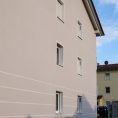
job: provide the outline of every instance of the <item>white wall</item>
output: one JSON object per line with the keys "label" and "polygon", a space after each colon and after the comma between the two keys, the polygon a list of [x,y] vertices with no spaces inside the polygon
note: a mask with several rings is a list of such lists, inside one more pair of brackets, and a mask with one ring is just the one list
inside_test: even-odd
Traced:
{"label": "white wall", "polygon": [[[51,118],[58,117],[55,112],[55,94],[57,90],[63,92],[63,114],[60,115],[60,117],[71,118],[78,115],[82,118],[96,118],[96,53],[96,41],[94,31],[85,9],[81,0],[63,0],[65,9],[64,24],[56,17],[56,0],[0,0],[0,117],[11,118],[26,118],[29,114],[34,118]],[[64,48],[64,66],[62,67],[56,65],[56,50],[57,42],[61,44]],[[83,100],[83,114],[76,114],[76,110],[77,98],[78,95],[82,95],[84,99]],[[83,41],[77,37],[77,23],[78,19],[82,24],[83,28]],[[82,58],[82,76],[78,76],[76,68],[77,58],[78,57]]]}

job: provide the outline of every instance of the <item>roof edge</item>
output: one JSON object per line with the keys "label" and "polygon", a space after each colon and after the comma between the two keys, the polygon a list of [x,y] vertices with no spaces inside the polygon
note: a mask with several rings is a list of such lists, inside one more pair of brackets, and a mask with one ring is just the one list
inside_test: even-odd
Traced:
{"label": "roof edge", "polygon": [[101,72],[110,71],[116,71],[117,70],[118,72],[118,63],[114,64],[110,64],[104,65],[98,65],[97,68],[97,72]]}
{"label": "roof edge", "polygon": [[93,2],[92,0],[82,0],[84,5],[89,17],[95,32],[96,36],[104,36],[105,35],[101,24],[97,13]]}

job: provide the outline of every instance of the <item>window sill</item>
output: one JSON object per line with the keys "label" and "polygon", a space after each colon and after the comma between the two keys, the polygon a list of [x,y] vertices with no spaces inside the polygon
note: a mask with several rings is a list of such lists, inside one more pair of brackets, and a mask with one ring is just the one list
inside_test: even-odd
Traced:
{"label": "window sill", "polygon": [[63,112],[56,111],[56,115],[63,115]]}
{"label": "window sill", "polygon": [[84,39],[80,36],[76,36],[80,39],[82,40]]}
{"label": "window sill", "polygon": [[59,19],[63,24],[64,22],[61,18],[57,16],[58,20]]}
{"label": "window sill", "polygon": [[78,74],[76,75],[82,76],[82,74]]}
{"label": "window sill", "polygon": [[63,65],[56,64],[58,65],[56,66],[63,67]]}

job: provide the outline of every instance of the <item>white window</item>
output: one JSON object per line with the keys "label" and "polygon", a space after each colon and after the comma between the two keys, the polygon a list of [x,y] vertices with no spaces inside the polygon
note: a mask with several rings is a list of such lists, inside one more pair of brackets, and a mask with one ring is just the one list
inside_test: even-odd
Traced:
{"label": "white window", "polygon": [[56,91],[56,113],[62,113],[63,100],[63,93],[58,91]]}
{"label": "white window", "polygon": [[78,21],[78,38],[79,36],[82,40],[82,25],[80,21]]}
{"label": "white window", "polygon": [[77,60],[77,73],[80,75],[82,75],[82,59],[78,57]]}
{"label": "white window", "polygon": [[105,80],[110,80],[110,73],[105,73]]}
{"label": "white window", "polygon": [[57,0],[57,16],[60,20],[64,21],[64,4],[61,0]]}
{"label": "white window", "polygon": [[57,65],[63,66],[63,46],[61,46],[61,45],[57,43]]}
{"label": "white window", "polygon": [[82,96],[78,96],[77,99],[77,113],[81,113],[82,111]]}

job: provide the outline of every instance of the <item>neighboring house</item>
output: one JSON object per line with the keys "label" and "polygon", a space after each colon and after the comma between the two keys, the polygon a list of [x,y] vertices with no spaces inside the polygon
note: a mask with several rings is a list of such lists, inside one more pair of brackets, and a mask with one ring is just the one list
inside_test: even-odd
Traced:
{"label": "neighboring house", "polygon": [[[118,86],[118,64],[109,64],[108,61],[107,62],[106,60],[104,65],[98,65],[97,68],[97,79],[98,83],[97,81],[98,85],[98,106],[108,106],[108,107],[110,111],[111,112],[112,112],[112,118],[116,118],[116,115],[118,118],[118,111],[117,113],[118,105],[118,92],[117,94]],[[99,97],[102,96],[101,98]],[[112,108],[112,111],[111,110]]]}
{"label": "neighboring house", "polygon": [[3,118],[68,118],[80,117],[78,118],[95,118],[97,115],[96,107],[97,99],[96,87],[96,36],[100,36],[104,35],[104,33],[99,20],[92,0],[0,0],[0,117]]}

